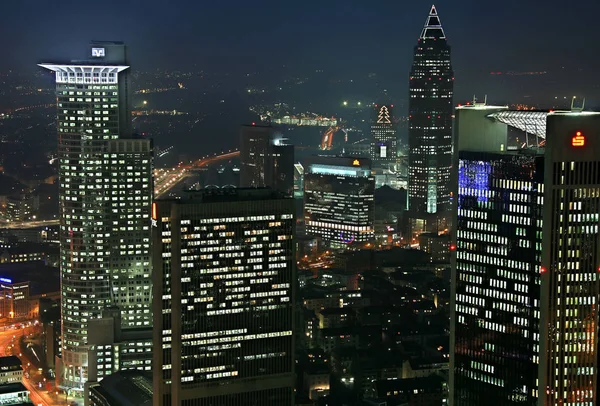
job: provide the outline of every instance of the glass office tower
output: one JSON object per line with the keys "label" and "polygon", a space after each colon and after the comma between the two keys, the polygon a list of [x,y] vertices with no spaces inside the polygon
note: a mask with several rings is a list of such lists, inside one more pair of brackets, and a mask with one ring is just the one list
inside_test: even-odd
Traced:
{"label": "glass office tower", "polygon": [[451,63],[451,51],[436,9],[432,7],[415,49],[409,84],[409,167],[408,182],[410,221],[410,227],[414,235],[424,231],[441,232],[446,229],[451,210],[451,189],[450,176],[453,146],[452,128],[454,75]]}
{"label": "glass office tower", "polygon": [[598,404],[598,366],[599,361],[598,338],[600,283],[600,245],[599,230],[600,208],[600,161],[597,154],[600,149],[600,113],[578,112],[555,112],[548,115],[546,145],[544,215],[542,269],[542,320],[540,362],[540,406],[571,405],[591,406]]}
{"label": "glass office tower", "polygon": [[225,405],[292,406],[294,401],[294,369],[293,310],[295,282],[295,201],[269,189],[231,189],[197,191],[182,199],[157,201],[153,207],[154,229],[154,318],[154,406],[195,406]]}
{"label": "glass office tower", "polygon": [[330,157],[322,157],[307,166],[304,176],[304,215],[307,234],[320,238],[322,242],[333,247],[343,247],[356,242],[365,242],[374,239],[374,197],[375,181],[371,173],[370,160],[362,158]]}
{"label": "glass office tower", "polygon": [[[453,267],[452,288],[450,399],[452,405],[481,405],[493,401],[498,404],[579,405],[594,406],[598,399],[598,338],[600,283],[599,273],[600,165],[597,155],[599,147],[600,113],[577,111],[544,113],[506,111],[506,107],[472,106],[457,109],[459,159],[457,163],[456,192],[458,203],[455,219],[457,227],[454,237],[456,254]],[[539,135],[545,138],[545,147],[532,154],[529,149],[505,152],[506,138],[497,128],[504,121],[517,128],[526,128],[534,118]]]}
{"label": "glass office tower", "polygon": [[454,279],[455,288],[453,364],[454,406],[486,404],[490,398],[501,404],[536,405],[539,341],[539,318],[541,225],[543,181],[543,158],[534,151],[521,151],[517,153],[489,153],[461,151],[458,169],[458,209],[456,247],[456,264]]}
{"label": "glass office tower", "polygon": [[112,42],[95,42],[90,45],[90,59],[63,64],[53,63],[39,65],[55,72],[56,84],[59,179],[60,253],[62,328],[62,363],[57,368],[57,375],[61,377],[64,386],[80,388],[87,379],[88,357],[88,320],[100,317],[103,309],[112,305],[121,307],[123,328],[151,324],[149,262],[150,212],[152,193],[152,149],[150,140],[123,140],[131,137],[131,115],[129,101],[127,50],[125,44]]}

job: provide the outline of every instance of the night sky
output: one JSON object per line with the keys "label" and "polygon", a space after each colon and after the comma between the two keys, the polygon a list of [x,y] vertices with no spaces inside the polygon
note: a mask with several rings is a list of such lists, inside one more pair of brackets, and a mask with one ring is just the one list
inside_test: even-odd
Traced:
{"label": "night sky", "polygon": [[[3,1],[0,28],[3,33],[4,57],[0,59],[0,69],[19,68],[44,60],[80,58],[89,40],[123,40],[131,46],[132,63],[139,69],[204,67],[223,69],[234,64],[253,69],[279,64],[303,67],[361,68],[369,69],[388,65],[403,72],[408,70],[412,50],[431,5],[428,1],[393,0],[371,1],[312,0],[298,1],[258,0],[254,1],[156,0],[105,0],[101,2],[31,0]],[[459,1],[443,0],[436,4],[454,53],[456,71],[466,74],[476,70],[550,70],[565,65],[591,68],[599,64],[596,17],[600,12],[600,2],[596,0],[564,1],[508,0],[504,1],[468,0]]]}

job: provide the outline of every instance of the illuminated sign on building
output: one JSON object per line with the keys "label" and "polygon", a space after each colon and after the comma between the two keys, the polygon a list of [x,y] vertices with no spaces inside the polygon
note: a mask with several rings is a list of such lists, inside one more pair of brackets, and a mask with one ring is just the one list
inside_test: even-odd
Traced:
{"label": "illuminated sign on building", "polygon": [[572,146],[577,147],[583,147],[585,144],[585,138],[582,134],[582,133],[578,131],[574,137],[572,139]]}
{"label": "illuminated sign on building", "polygon": [[12,280],[7,278],[0,278],[0,282],[9,283],[7,284],[12,284]]}
{"label": "illuminated sign on building", "polygon": [[353,162],[353,166],[360,166],[360,164],[359,160],[355,159]]}
{"label": "illuminated sign on building", "polygon": [[105,57],[105,48],[92,48],[92,57]]}

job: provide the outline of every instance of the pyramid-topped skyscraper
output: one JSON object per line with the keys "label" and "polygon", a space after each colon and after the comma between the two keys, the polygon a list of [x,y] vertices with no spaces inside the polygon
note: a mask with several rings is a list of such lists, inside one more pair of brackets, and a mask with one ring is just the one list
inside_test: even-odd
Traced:
{"label": "pyramid-topped skyscraper", "polygon": [[451,52],[435,6],[432,6],[414,51],[413,65],[410,73],[409,96],[409,227],[413,235],[425,232],[443,233],[450,227],[449,221],[451,209],[450,179],[453,145],[452,127],[454,75],[451,63]]}

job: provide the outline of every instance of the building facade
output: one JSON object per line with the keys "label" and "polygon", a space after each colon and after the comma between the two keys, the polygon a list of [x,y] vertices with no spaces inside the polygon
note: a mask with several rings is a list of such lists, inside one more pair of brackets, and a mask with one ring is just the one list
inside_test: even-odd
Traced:
{"label": "building facade", "polygon": [[344,157],[324,157],[306,167],[304,178],[304,219],[307,234],[321,239],[324,244],[337,247],[343,247],[350,244],[371,241],[374,237],[374,196],[375,182],[371,172],[371,165],[369,159]]}
{"label": "building facade", "polygon": [[542,280],[541,315],[540,375],[539,380],[540,405],[596,405],[600,399],[598,392],[598,341],[600,282],[600,240],[598,232],[600,209],[600,163],[597,152],[600,148],[600,113],[578,112],[556,112],[548,114],[545,163],[544,215],[541,276]]}
{"label": "building facade", "polygon": [[499,404],[536,405],[539,348],[541,231],[544,172],[543,154],[537,150],[507,151],[508,131],[506,123],[493,121],[489,116],[506,110],[506,106],[488,106],[483,103],[457,108],[455,125],[457,130],[454,182],[456,188],[453,192],[457,199],[453,222],[456,226],[452,233],[450,252],[452,256],[452,283],[450,361],[450,403],[456,406],[481,405],[494,398]]}
{"label": "building facade", "polygon": [[180,200],[155,201],[153,212],[156,225],[153,229],[154,253],[153,261],[154,301],[154,345],[154,405],[195,406],[246,404],[260,406],[292,405],[294,396],[294,314],[293,310],[295,281],[295,201],[269,189],[203,190]]}
{"label": "building facade", "polygon": [[148,327],[122,329],[121,321],[122,313],[120,307],[116,307],[104,309],[100,318],[90,320],[88,328],[90,332],[89,348],[88,352],[89,366],[88,382],[99,382],[107,376],[121,370],[136,370],[150,374],[152,358],[152,329]]}
{"label": "building facade", "polygon": [[150,323],[150,295],[144,296],[144,286],[150,280],[149,263],[150,210],[152,194],[152,149],[147,140],[120,141],[131,137],[131,115],[129,101],[128,59],[126,46],[121,43],[91,43],[89,60],[62,64],[40,64],[55,73],[56,79],[59,176],[60,253],[62,324],[62,366],[56,370],[65,386],[81,388],[87,379],[88,321],[99,316],[103,308],[116,304],[122,305],[124,324],[134,325]]}
{"label": "building facade", "polygon": [[[596,135],[600,125],[600,113],[578,111],[560,112],[511,112],[502,108],[481,113],[481,125],[463,126],[462,108],[457,110],[459,155],[457,178],[456,255],[452,284],[452,296],[450,400],[455,405],[479,405],[493,398],[501,404],[561,405],[593,405],[597,403],[598,349],[597,343],[599,316],[596,302],[600,294],[598,221],[600,214],[600,166],[596,153],[600,140]],[[535,122],[546,146],[532,154],[526,150],[503,152],[506,143],[498,131],[477,132],[494,122],[524,128]],[[463,136],[461,128],[479,136],[474,142]]]}
{"label": "building facade", "polygon": [[393,121],[393,105],[389,104],[387,105],[375,105],[375,111],[376,113],[371,126],[371,139],[370,156],[373,167],[385,167],[395,163],[397,159],[397,136],[394,122]]}
{"label": "building facade", "polygon": [[543,184],[543,158],[537,154],[517,153],[485,153],[460,151],[459,167],[457,236],[456,240],[455,287],[453,360],[454,406],[483,405],[492,397],[502,404],[520,404],[535,405],[537,401],[537,383],[539,339],[541,216]]}
{"label": "building facade", "polygon": [[286,142],[281,136],[276,133],[273,127],[267,126],[248,125],[241,128],[240,143],[240,188],[257,188],[268,187],[282,192],[289,196],[293,195],[294,183],[294,147]]}
{"label": "building facade", "polygon": [[432,8],[414,51],[414,59],[410,75],[409,92],[409,157],[408,179],[410,222],[409,227],[414,235],[424,231],[439,232],[446,230],[451,210],[451,186],[450,177],[453,147],[452,127],[454,74],[452,69],[450,48],[435,7]]}
{"label": "building facade", "polygon": [[30,281],[13,281],[12,279],[4,278],[0,278],[0,290],[1,288],[0,298],[2,305],[2,312],[1,317],[10,319],[19,318],[26,318],[32,314],[32,307],[30,301]]}
{"label": "building facade", "polygon": [[153,190],[153,148],[151,140],[138,138],[126,138],[108,141],[107,151],[104,155],[104,162],[107,167],[106,171],[109,182],[107,193],[111,198],[108,216],[112,230],[109,269],[111,285],[111,305],[121,308],[121,321],[123,328],[147,328],[152,325],[151,302],[152,287],[151,282],[150,251],[150,215]]}
{"label": "building facade", "polygon": [[0,385],[11,383],[21,383],[23,379],[23,368],[21,360],[16,356],[8,356],[0,357]]}

